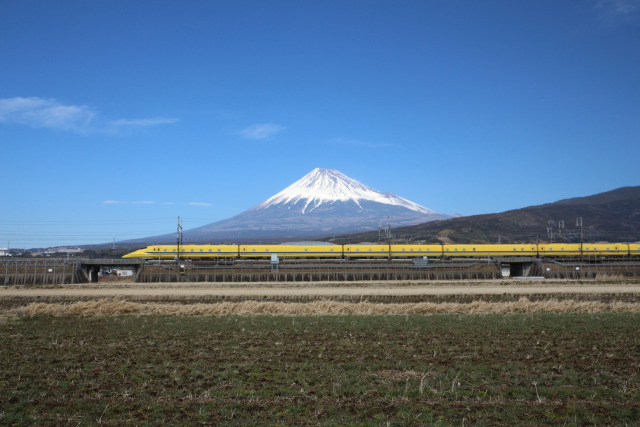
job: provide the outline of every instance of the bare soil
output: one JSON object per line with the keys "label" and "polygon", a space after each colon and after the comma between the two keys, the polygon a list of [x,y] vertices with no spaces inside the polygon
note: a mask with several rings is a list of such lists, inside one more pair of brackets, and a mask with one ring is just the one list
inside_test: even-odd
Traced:
{"label": "bare soil", "polygon": [[639,313],[600,313],[596,314],[551,314],[404,316],[199,316],[187,317],[165,316],[16,317],[0,323],[0,409],[0,425],[65,425],[417,425],[637,425],[640,421],[640,343],[637,332]]}
{"label": "bare soil", "polygon": [[0,298],[11,297],[125,297],[133,296],[236,297],[273,297],[278,296],[293,297],[297,296],[324,298],[338,296],[401,296],[468,295],[526,295],[607,294],[640,294],[640,280],[596,281],[538,280],[497,280],[462,282],[458,281],[440,282],[363,282],[335,283],[320,282],[294,283],[134,283],[83,284],[42,287],[12,286],[0,288]]}

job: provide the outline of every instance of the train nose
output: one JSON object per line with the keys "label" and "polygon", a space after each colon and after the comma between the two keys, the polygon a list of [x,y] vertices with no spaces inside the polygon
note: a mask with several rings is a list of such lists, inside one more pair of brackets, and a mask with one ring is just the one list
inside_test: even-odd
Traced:
{"label": "train nose", "polygon": [[132,258],[143,257],[148,256],[140,250],[138,250],[124,255],[123,254],[122,258]]}

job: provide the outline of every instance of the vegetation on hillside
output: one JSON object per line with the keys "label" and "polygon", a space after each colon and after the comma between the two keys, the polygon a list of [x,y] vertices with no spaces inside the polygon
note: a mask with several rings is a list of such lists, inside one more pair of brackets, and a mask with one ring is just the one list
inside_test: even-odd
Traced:
{"label": "vegetation on hillside", "polygon": [[[593,196],[565,200],[548,204],[523,208],[500,213],[477,215],[430,222],[413,226],[392,229],[394,241],[413,243],[469,243],[488,244],[492,243],[567,242],[580,242],[581,238],[586,242],[608,241],[613,242],[631,242],[640,241],[640,187],[627,187]],[[374,231],[332,238],[334,243],[345,243],[361,241],[377,241],[379,232]],[[581,218],[583,226],[578,226],[578,218]],[[564,227],[560,226],[562,220]]]}

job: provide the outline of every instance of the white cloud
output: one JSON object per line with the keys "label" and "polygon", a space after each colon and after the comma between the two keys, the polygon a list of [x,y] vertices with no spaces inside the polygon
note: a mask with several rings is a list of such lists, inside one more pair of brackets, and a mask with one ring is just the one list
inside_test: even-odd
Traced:
{"label": "white cloud", "polygon": [[[176,205],[176,202],[172,202],[170,201],[166,202],[162,202],[145,200],[133,201],[111,200],[106,200],[102,202],[102,204],[111,205],[153,205],[157,204],[168,205]],[[194,206],[198,206],[207,207],[212,206],[212,203],[204,202],[190,202],[188,203],[182,203],[179,205]]]}
{"label": "white cloud", "polygon": [[629,21],[635,18],[640,10],[640,0],[594,0],[595,6],[602,20],[612,24],[618,21]]}
{"label": "white cloud", "polygon": [[21,97],[0,99],[0,122],[5,123],[13,123],[36,127],[82,132],[86,131],[94,120],[96,114],[90,107],[81,105],[64,105],[55,100],[35,97],[25,98]]}
{"label": "white cloud", "polygon": [[102,202],[104,204],[137,204],[148,205],[155,204],[158,202],[154,201],[127,201],[111,200],[107,200]]}
{"label": "white cloud", "polygon": [[151,119],[126,119],[116,120],[108,122],[108,125],[118,128],[125,127],[133,128],[134,127],[145,127],[162,125],[167,124],[173,124],[179,121],[175,118],[153,118]]}
{"label": "white cloud", "polygon": [[363,141],[361,140],[345,138],[333,138],[329,141],[334,144],[356,146],[372,148],[385,148],[398,147],[397,144],[384,143]]}
{"label": "white cloud", "polygon": [[280,125],[272,123],[261,123],[259,124],[254,124],[247,127],[236,133],[238,133],[241,137],[248,139],[266,139],[271,137],[285,130],[287,128]]}
{"label": "white cloud", "polygon": [[48,99],[36,97],[16,97],[0,99],[0,123],[16,124],[39,128],[68,131],[85,134],[92,133],[117,133],[121,131],[176,123],[178,119],[170,118],[124,119],[107,121],[89,106],[81,105],[70,105],[64,104],[54,99]]}

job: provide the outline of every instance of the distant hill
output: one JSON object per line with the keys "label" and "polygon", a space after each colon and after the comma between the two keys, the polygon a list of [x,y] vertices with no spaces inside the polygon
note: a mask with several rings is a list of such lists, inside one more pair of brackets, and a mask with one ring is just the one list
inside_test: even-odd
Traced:
{"label": "distant hill", "polygon": [[[393,239],[407,242],[446,243],[520,243],[542,241],[549,241],[548,227],[553,233],[553,241],[580,242],[580,229],[577,225],[577,218],[582,218],[585,242],[607,241],[614,242],[631,242],[640,241],[640,186],[622,188],[590,196],[567,199],[547,204],[522,208],[499,213],[461,217],[392,229]],[[367,241],[375,242],[378,238],[378,232],[368,232],[343,236],[331,240],[336,243]],[[564,229],[559,229],[559,221],[564,221]],[[561,237],[557,236],[561,230]]]}

